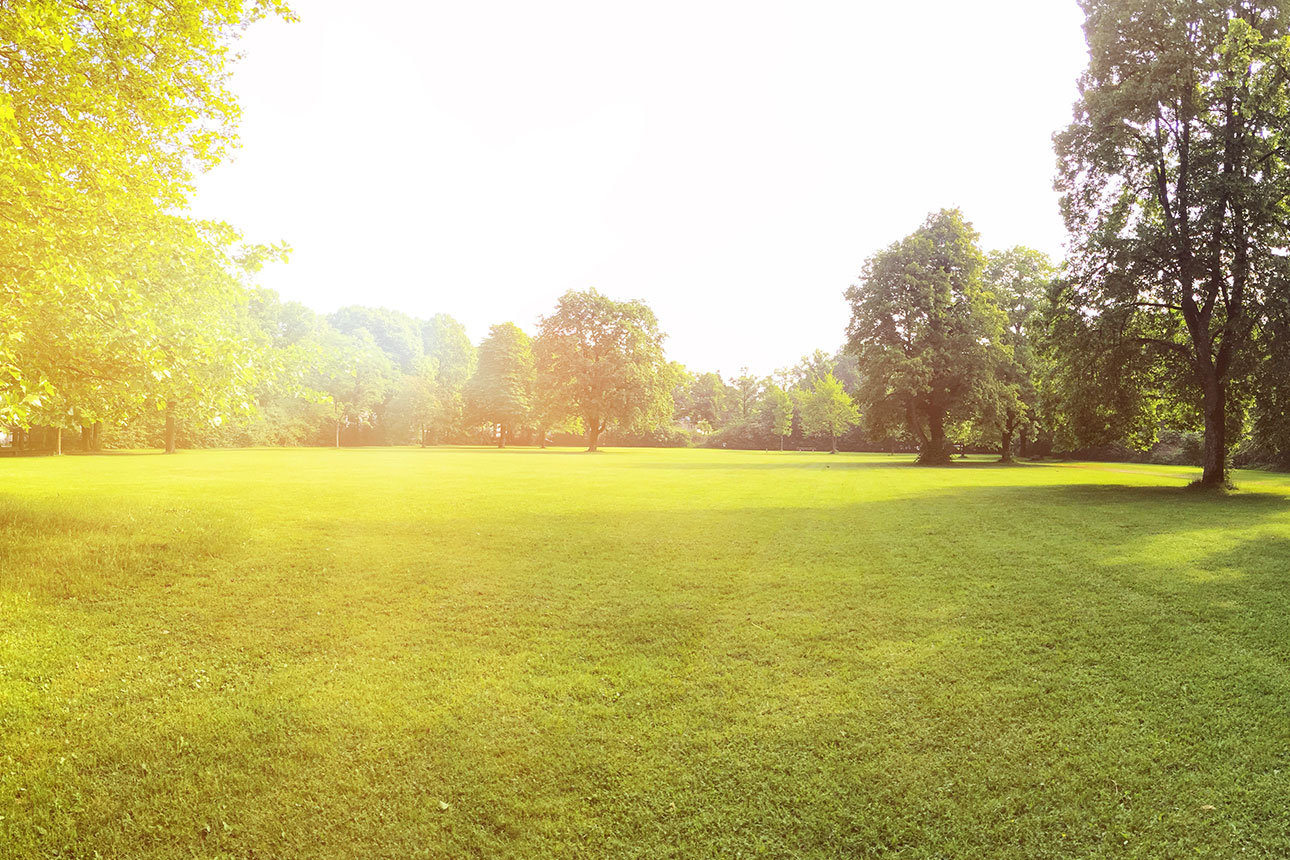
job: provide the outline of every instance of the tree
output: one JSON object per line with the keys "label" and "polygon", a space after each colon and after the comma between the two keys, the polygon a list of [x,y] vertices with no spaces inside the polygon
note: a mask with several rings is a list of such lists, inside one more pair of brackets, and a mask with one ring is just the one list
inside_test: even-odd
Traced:
{"label": "tree", "polygon": [[738,405],[740,418],[746,420],[752,415],[763,388],[763,380],[751,374],[746,366],[740,370],[740,376],[732,380],[734,392]]}
{"label": "tree", "polygon": [[673,377],[662,348],[663,337],[653,312],[641,301],[617,302],[591,289],[564,293],[553,313],[541,319],[534,347],[540,386],[569,413],[581,417],[586,431],[589,451],[596,451],[601,433],[613,427],[638,430],[661,426],[671,419]]}
{"label": "tree", "polygon": [[977,417],[985,436],[993,435],[999,445],[1001,462],[1012,461],[1012,441],[1020,435],[1023,456],[1027,435],[1035,422],[1038,399],[1038,378],[1044,369],[1038,342],[1043,333],[1044,307],[1054,274],[1051,262],[1042,252],[1016,245],[1006,251],[990,251],[983,281],[1007,317],[998,348],[990,353],[995,367],[979,381],[975,396]]}
{"label": "tree", "polygon": [[1243,405],[1230,399],[1231,386],[1253,372],[1262,305],[1286,292],[1284,250],[1290,221],[1290,96],[1290,51],[1285,4],[1250,0],[1182,0],[1155,4],[1132,0],[1084,0],[1090,63],[1080,81],[1081,95],[1072,125],[1056,138],[1063,212],[1072,239],[1066,300],[1088,329],[1135,347],[1140,357],[1129,376],[1180,384],[1205,427],[1202,485],[1225,484],[1229,441],[1242,422]]}
{"label": "tree", "polygon": [[146,284],[133,275],[134,257],[171,241],[170,229],[191,194],[193,173],[216,164],[235,142],[236,104],[226,86],[232,42],[249,23],[270,13],[291,17],[285,6],[278,2],[174,0],[165,4],[136,0],[108,4],[17,1],[0,5],[0,418],[23,424],[42,397],[77,403],[88,391],[100,405],[117,399],[100,395],[100,386],[122,384],[112,374],[139,359],[138,341],[158,306],[147,302]]}
{"label": "tree", "polygon": [[1002,335],[1003,315],[980,281],[984,260],[977,245],[978,235],[956,209],[931,214],[916,232],[873,256],[865,264],[860,283],[845,291],[853,313],[848,328],[848,350],[856,356],[862,376],[858,395],[860,404],[874,428],[888,433],[901,423],[918,442],[920,464],[949,463],[952,452],[946,436],[946,422],[967,415],[972,394],[991,371],[990,353]]}
{"label": "tree", "polygon": [[332,406],[335,448],[341,448],[343,428],[370,425],[396,382],[397,369],[364,328],[351,335],[346,335],[328,326],[322,333],[321,363],[312,385],[327,394]]}
{"label": "tree", "polygon": [[841,382],[831,373],[815,381],[813,385],[799,394],[800,406],[804,432],[809,435],[829,433],[832,453],[837,453],[837,436],[842,435],[859,423],[860,415],[857,407],[843,389]]}
{"label": "tree", "polygon": [[434,359],[436,370],[434,385],[436,400],[431,419],[426,429],[432,441],[447,438],[462,433],[463,427],[465,385],[474,373],[477,363],[477,352],[463,325],[447,314],[437,314],[422,324],[423,351],[426,357]]}
{"label": "tree", "polygon": [[406,314],[384,308],[374,308],[352,305],[340,309],[329,316],[328,320],[333,327],[346,334],[353,334],[361,329],[367,331],[376,343],[395,363],[405,373],[413,372],[424,353],[424,344],[421,323]]}
{"label": "tree", "polygon": [[690,388],[690,411],[689,416],[697,425],[701,422],[706,422],[707,426],[714,429],[720,429],[728,423],[731,417],[731,391],[718,372],[708,372],[695,375]]}
{"label": "tree", "polygon": [[780,451],[784,446],[784,438],[792,432],[793,405],[790,397],[783,389],[773,383],[768,383],[764,389],[764,395],[761,407],[762,413],[762,419],[768,433],[779,438]]}
{"label": "tree", "polygon": [[516,325],[508,322],[491,327],[488,335],[480,345],[478,351],[478,366],[467,387],[467,400],[473,412],[481,418],[496,425],[498,448],[504,447],[508,433],[529,419],[533,408],[534,365],[530,338]]}

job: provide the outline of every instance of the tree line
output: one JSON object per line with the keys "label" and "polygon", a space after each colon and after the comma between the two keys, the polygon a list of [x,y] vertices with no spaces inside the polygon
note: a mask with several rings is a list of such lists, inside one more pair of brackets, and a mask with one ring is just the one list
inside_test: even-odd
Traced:
{"label": "tree line", "polygon": [[25,0],[0,8],[0,422],[19,438],[80,432],[83,445],[326,444],[568,441],[742,446],[913,449],[922,463],[944,463],[964,448],[995,450],[1002,459],[1053,452],[1162,451],[1203,466],[1203,484],[1222,485],[1233,460],[1285,465],[1290,457],[1290,287],[1290,136],[1290,12],[1286,3],[1255,0],[1083,0],[1090,57],[1071,125],[1055,136],[1058,190],[1071,244],[1061,262],[1022,247],[986,252],[963,212],[941,209],[902,239],[870,256],[846,294],[851,311],[842,347],[763,378],[689,370],[666,360],[659,323],[644,302],[616,300],[593,290],[567,292],[531,333],[502,322],[476,345],[450,316],[418,320],[398,312],[356,306],[323,316],[253,286],[255,271],[289,249],[246,243],[231,227],[186,216],[194,174],[219,162],[236,142],[237,103],[224,85],[237,36],[260,17],[292,14],[278,2],[170,0],[166,3],[48,4]]}

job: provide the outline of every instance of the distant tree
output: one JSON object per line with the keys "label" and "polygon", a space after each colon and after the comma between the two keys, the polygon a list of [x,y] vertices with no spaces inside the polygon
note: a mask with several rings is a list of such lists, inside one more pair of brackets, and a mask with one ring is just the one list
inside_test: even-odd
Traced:
{"label": "distant tree", "polygon": [[718,372],[707,372],[695,375],[690,388],[690,417],[695,423],[704,422],[711,428],[720,429],[730,421],[732,410],[732,400],[731,391]]}
{"label": "distant tree", "polygon": [[763,380],[751,374],[746,366],[740,369],[740,375],[733,380],[733,389],[738,408],[740,419],[746,420],[752,416],[763,388]]}
{"label": "distant tree", "polygon": [[[1226,483],[1228,444],[1244,423],[1244,401],[1230,394],[1254,372],[1265,307],[1288,298],[1285,249],[1290,245],[1290,75],[1290,9],[1283,3],[1212,0],[1145,3],[1140,0],[1084,0],[1089,56],[1072,125],[1057,137],[1058,182],[1070,243],[1065,327],[1077,333],[1069,361],[1100,357],[1128,357],[1130,366],[1081,369],[1112,381],[1178,386],[1205,430],[1203,485]],[[1122,398],[1132,409],[1161,389],[1139,388],[1136,396]],[[1106,344],[1105,350],[1079,352],[1092,338]]]}
{"label": "distant tree", "polygon": [[1028,434],[1036,423],[1040,376],[1046,371],[1038,343],[1043,334],[1044,308],[1055,272],[1050,260],[1041,252],[1019,246],[989,253],[983,282],[1007,317],[998,348],[989,352],[993,367],[978,383],[975,411],[984,436],[995,436],[1000,448],[1000,460],[1012,461],[1012,444],[1019,434],[1023,448]]}
{"label": "distant tree", "polygon": [[516,325],[510,322],[491,326],[488,336],[479,345],[477,369],[466,388],[468,405],[474,414],[496,426],[498,447],[504,447],[508,435],[530,418],[534,403],[534,365],[530,338]]}
{"label": "distant tree", "polygon": [[830,374],[836,375],[837,363],[836,358],[823,350],[816,349],[811,355],[802,356],[797,365],[785,371],[778,371],[785,376],[779,383],[786,391],[810,388],[819,380]]}
{"label": "distant tree", "polygon": [[804,432],[809,435],[828,433],[830,437],[831,453],[837,453],[837,436],[844,434],[859,423],[860,417],[859,410],[843,389],[841,382],[830,373],[814,382],[810,387],[799,392],[800,407]]}
{"label": "distant tree", "polygon": [[355,305],[342,308],[329,316],[328,320],[338,331],[352,335],[361,329],[367,331],[376,343],[391,359],[402,372],[412,372],[425,352],[421,323],[406,314],[384,308],[376,308]]}
{"label": "distant tree", "polygon": [[437,440],[460,434],[463,429],[465,385],[474,373],[477,363],[476,350],[462,324],[447,314],[437,314],[422,324],[423,351],[425,356],[435,360],[436,375],[434,381],[436,406],[433,411],[433,418],[427,426],[430,439]]}
{"label": "distant tree", "polygon": [[534,348],[540,387],[568,413],[579,416],[585,425],[589,452],[597,450],[600,435],[608,428],[641,429],[661,426],[672,418],[673,373],[665,358],[657,319],[647,305],[639,301],[617,302],[593,290],[568,292],[561,297],[554,312],[541,320]]}
{"label": "distant tree", "polygon": [[697,377],[683,365],[673,360],[670,364],[670,373],[673,381],[672,388],[673,412],[675,416],[692,424],[697,424],[697,419],[694,414],[694,407],[693,389]]}
{"label": "distant tree", "polygon": [[364,328],[351,335],[346,335],[329,327],[323,331],[319,372],[312,384],[327,395],[331,403],[334,426],[334,445],[341,448],[343,428],[370,425],[375,420],[377,412],[397,384],[397,368]]}
{"label": "distant tree", "polygon": [[861,370],[860,405],[876,429],[889,431],[902,423],[919,444],[919,462],[926,464],[948,463],[953,453],[946,436],[946,423],[964,415],[970,405],[972,393],[993,369],[990,352],[1002,337],[1003,315],[981,282],[984,259],[977,245],[978,236],[958,210],[943,210],[930,216],[916,232],[871,257],[865,264],[860,283],[845,291],[853,313],[848,328],[848,349],[856,356]]}
{"label": "distant tree", "polygon": [[767,383],[764,389],[764,394],[761,406],[762,420],[767,432],[773,436],[778,437],[780,450],[784,448],[784,438],[792,432],[793,405],[790,397],[784,390],[774,383]]}

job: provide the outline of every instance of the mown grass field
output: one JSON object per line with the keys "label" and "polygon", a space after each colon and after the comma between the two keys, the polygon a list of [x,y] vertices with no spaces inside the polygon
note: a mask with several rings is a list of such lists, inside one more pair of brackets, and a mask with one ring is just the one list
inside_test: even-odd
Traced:
{"label": "mown grass field", "polygon": [[1290,476],[1238,473],[1242,491],[1220,498],[1185,490],[1187,469],[1089,464],[919,468],[874,455],[623,450],[594,455],[535,450],[373,449],[203,452],[0,460],[0,857],[240,858],[587,857],[1288,857],[1290,840]]}

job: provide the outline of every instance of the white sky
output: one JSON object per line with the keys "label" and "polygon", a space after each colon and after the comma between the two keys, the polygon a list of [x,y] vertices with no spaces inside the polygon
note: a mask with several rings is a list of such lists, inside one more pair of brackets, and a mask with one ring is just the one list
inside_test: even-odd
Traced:
{"label": "white sky", "polygon": [[493,322],[513,321],[530,331],[566,289],[593,286],[612,297],[646,299],[660,319],[670,356],[695,370],[771,372],[811,351],[841,346],[849,311],[842,295],[869,255],[914,230],[930,210],[958,205],[975,224],[987,249],[1023,243],[1060,257],[1064,235],[1053,190],[1052,133],[1068,123],[1086,55],[1077,0],[925,0],[921,2],[528,2],[293,0],[300,23],[263,22],[247,32],[234,84],[245,111],[236,158],[199,180],[198,213],[230,221],[254,241],[287,240],[295,249],[290,263],[264,271],[259,283],[325,313],[347,304],[385,306],[423,317],[445,311],[462,321],[477,341]]}

